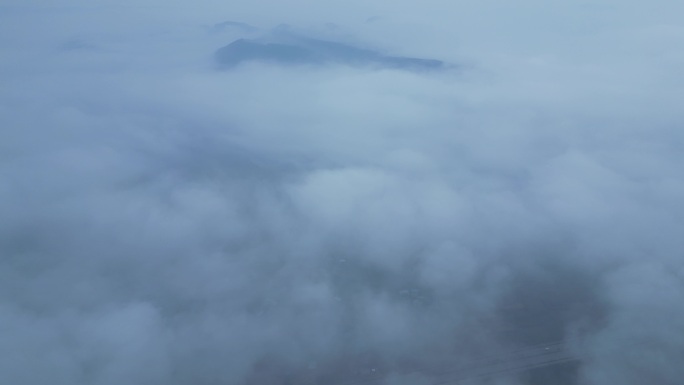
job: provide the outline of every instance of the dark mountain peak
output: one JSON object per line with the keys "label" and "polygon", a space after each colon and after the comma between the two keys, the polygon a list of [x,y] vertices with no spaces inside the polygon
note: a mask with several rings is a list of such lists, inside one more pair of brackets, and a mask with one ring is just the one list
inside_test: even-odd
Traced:
{"label": "dark mountain peak", "polygon": [[264,62],[277,65],[339,65],[359,67],[388,68],[411,71],[430,71],[446,69],[448,65],[440,60],[397,56],[388,56],[374,50],[332,40],[326,40],[304,36],[292,32],[292,28],[287,25],[281,25],[272,30],[272,36],[267,39],[238,39],[216,51],[215,58],[220,68],[225,69],[233,68],[247,62]]}

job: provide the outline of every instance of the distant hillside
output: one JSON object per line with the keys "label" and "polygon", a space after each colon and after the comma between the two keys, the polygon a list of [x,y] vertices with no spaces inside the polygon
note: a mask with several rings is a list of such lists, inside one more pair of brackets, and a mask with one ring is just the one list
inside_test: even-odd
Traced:
{"label": "distant hillside", "polygon": [[317,66],[332,65],[341,65],[361,67],[392,68],[413,71],[440,70],[448,67],[445,63],[439,60],[397,56],[388,56],[375,51],[337,42],[310,38],[300,37],[294,38],[290,37],[285,41],[278,41],[272,42],[253,39],[239,39],[217,50],[215,54],[216,61],[221,69],[230,69],[246,62],[263,62],[281,65],[313,65]]}

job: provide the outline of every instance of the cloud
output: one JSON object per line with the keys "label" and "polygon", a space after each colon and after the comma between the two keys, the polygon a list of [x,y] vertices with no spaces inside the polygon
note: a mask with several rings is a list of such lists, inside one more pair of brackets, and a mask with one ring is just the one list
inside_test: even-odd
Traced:
{"label": "cloud", "polygon": [[[177,2],[58,4],[46,1],[6,3],[0,16],[0,214],[0,382],[15,384],[278,384],[431,383],[459,379],[475,384],[670,384],[681,378],[683,275],[682,135],[680,107],[682,27],[675,2],[561,5],[529,0],[515,6],[494,0],[475,3],[431,1],[420,7],[408,2],[283,3],[230,5],[209,1],[199,7]],[[219,48],[258,29],[267,30],[286,22],[312,38],[333,39],[389,55],[438,58],[462,65],[462,70],[424,73],[377,68],[280,66],[253,62],[228,71],[216,71],[212,55]],[[541,366],[561,353],[578,359],[561,365]]]}

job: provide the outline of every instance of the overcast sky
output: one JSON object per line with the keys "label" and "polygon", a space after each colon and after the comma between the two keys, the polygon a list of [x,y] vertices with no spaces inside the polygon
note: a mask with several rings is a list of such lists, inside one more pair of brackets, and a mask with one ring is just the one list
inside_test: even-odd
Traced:
{"label": "overcast sky", "polygon": [[[377,1],[201,2],[171,1],[4,1],[0,6],[0,383],[17,385],[212,384],[345,384],[428,385],[461,378],[468,384],[547,385],[678,384],[684,376],[684,112],[684,2],[678,1]],[[444,71],[424,72],[340,65],[294,66],[250,62],[228,71],[218,71],[213,52],[237,39],[272,38],[271,29],[286,23],[299,35],[340,42],[391,55],[441,60],[454,66]],[[516,368],[527,365],[526,351],[552,355],[558,347],[578,361],[530,370],[484,375],[502,368],[482,358],[497,357]],[[225,20],[250,24],[255,30],[215,26]]]}

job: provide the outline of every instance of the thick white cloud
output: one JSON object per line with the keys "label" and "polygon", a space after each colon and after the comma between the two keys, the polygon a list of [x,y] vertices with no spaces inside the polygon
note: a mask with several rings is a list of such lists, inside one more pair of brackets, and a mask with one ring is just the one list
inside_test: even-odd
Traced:
{"label": "thick white cloud", "polygon": [[[484,370],[455,370],[516,349],[564,340],[581,362],[501,375],[492,380],[504,384],[670,384],[682,377],[684,211],[682,77],[684,25],[678,18],[684,7],[675,1],[579,3],[487,1],[475,2],[279,2],[232,4],[210,0],[199,5],[182,2],[6,2],[0,9],[0,315],[0,382],[15,384],[185,384],[350,383],[370,378],[386,384],[427,384]],[[307,33],[372,47],[389,54],[436,58],[462,65],[459,70],[431,73],[332,67],[279,67],[258,63],[219,73],[212,62],[212,52],[242,35],[240,30],[210,28],[223,20],[244,21],[265,30],[286,22]]]}

